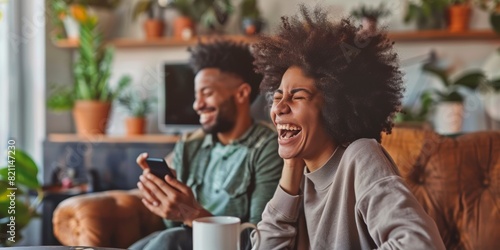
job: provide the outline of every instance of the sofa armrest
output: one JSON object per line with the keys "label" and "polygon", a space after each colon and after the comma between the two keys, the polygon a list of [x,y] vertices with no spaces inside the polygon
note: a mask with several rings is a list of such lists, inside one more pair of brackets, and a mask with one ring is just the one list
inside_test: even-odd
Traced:
{"label": "sofa armrest", "polygon": [[155,231],[161,230],[165,227],[160,217],[150,212],[143,204],[138,190],[124,191],[113,190],[76,196],[72,197],[61,202],[55,210],[53,216],[53,222],[54,234],[59,241],[65,245],[80,246],[89,246],[112,247],[126,248],[138,240]]}

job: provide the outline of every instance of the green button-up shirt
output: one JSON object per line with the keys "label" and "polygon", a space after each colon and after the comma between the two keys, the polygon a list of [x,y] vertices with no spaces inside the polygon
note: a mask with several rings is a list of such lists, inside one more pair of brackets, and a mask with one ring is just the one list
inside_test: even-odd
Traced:
{"label": "green button-up shirt", "polygon": [[[283,161],[278,154],[277,134],[271,126],[261,123],[255,123],[239,138],[226,145],[222,145],[214,135],[204,133],[200,130],[184,136],[175,146],[172,164],[177,172],[178,179],[191,188],[198,201],[206,210],[215,215],[223,215],[239,217],[244,222],[258,223],[265,206],[272,196],[278,184],[282,169]],[[174,226],[170,222],[167,226]]]}

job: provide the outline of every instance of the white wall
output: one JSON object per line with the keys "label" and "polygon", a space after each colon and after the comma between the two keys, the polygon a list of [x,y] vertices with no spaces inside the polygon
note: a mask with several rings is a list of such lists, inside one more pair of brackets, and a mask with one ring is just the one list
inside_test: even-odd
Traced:
{"label": "white wall", "polygon": [[[435,50],[439,56],[457,66],[457,69],[480,67],[491,53],[500,45],[499,41],[437,41],[435,42],[397,42],[395,47],[400,56],[403,70],[406,74],[407,92],[404,102],[411,104],[427,84],[434,85],[433,80],[421,74],[418,64],[414,61],[410,63],[407,59],[427,55],[431,50]],[[114,84],[121,75],[128,74],[133,77],[135,85],[147,92],[155,94],[158,86],[159,64],[165,61],[184,61],[188,59],[187,47],[159,48],[117,48],[113,68],[112,84]],[[362,3],[377,4],[382,1],[356,0],[327,0],[317,1],[279,0],[260,0],[259,5],[262,13],[268,24],[265,30],[266,33],[272,33],[279,26],[281,16],[297,13],[299,3],[304,2],[309,6],[320,4],[331,12],[333,18],[337,19],[347,15],[352,8]],[[130,17],[133,0],[124,5],[117,11],[120,20],[114,29],[124,37],[142,38],[141,17],[137,22],[133,22]],[[477,96],[471,95],[465,104],[467,112],[464,123],[464,131],[472,131],[485,129],[485,119],[481,105]],[[381,26],[386,26],[390,30],[415,30],[414,24],[405,25],[402,21],[406,6],[403,0],[387,0],[388,5],[392,11],[392,15],[381,22]],[[109,134],[120,135],[124,134],[124,121],[125,115],[122,111],[115,109],[112,115],[108,130]],[[474,10],[471,22],[471,29],[484,29],[489,28],[488,17],[486,13],[478,10]],[[58,120],[57,125],[57,130],[52,130],[52,125],[48,125],[48,132],[61,132],[70,129],[74,131],[70,122]],[[232,34],[240,32],[238,18],[235,14],[229,21],[226,30]],[[153,133],[158,132],[156,115],[150,115],[148,132]],[[170,27],[173,16],[172,12],[167,12],[167,34],[171,34]],[[53,72],[61,72],[54,68]],[[235,0],[236,5],[241,1]]]}

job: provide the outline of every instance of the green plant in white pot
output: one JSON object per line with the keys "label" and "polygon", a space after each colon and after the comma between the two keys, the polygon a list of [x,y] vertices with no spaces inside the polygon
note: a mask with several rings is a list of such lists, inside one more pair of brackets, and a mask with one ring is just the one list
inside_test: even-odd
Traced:
{"label": "green plant in white pot", "polygon": [[122,90],[130,84],[130,77],[126,76],[121,77],[116,88],[112,89],[109,85],[109,81],[111,74],[111,67],[113,55],[113,49],[110,47],[104,47],[101,34],[97,31],[97,18],[94,16],[89,16],[81,20],[80,41],[78,49],[79,53],[79,57],[74,64],[74,76],[75,82],[73,87],[57,88],[50,96],[47,102],[49,109],[56,110],[63,110],[72,109],[76,125],[77,134],[104,134],[108,119],[112,101],[119,95]]}
{"label": "green plant in white pot", "polygon": [[471,90],[475,89],[486,80],[483,71],[469,71],[464,73],[453,79],[449,78],[449,73],[444,69],[437,66],[433,63],[428,63],[423,65],[423,71],[435,76],[439,79],[442,84],[442,88],[433,91],[434,101],[436,103],[435,112],[435,119],[434,124],[436,132],[443,134],[453,134],[461,132],[462,128],[464,109],[463,102],[465,97],[459,92],[460,88],[466,88]]}
{"label": "green plant in white pot", "polygon": [[130,91],[125,93],[118,98],[118,103],[127,111],[128,115],[126,119],[126,135],[139,135],[145,133],[146,123],[146,116],[153,110],[153,105],[156,101],[156,99],[151,97],[140,97],[137,92]]}

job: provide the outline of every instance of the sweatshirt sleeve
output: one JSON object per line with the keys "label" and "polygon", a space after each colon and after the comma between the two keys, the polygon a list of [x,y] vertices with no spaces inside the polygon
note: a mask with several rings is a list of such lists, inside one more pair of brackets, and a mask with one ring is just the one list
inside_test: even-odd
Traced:
{"label": "sweatshirt sleeve", "polygon": [[[262,221],[257,226],[260,233],[260,245],[259,249],[267,249],[271,250],[278,249],[294,249],[298,228],[298,219],[300,211],[300,206],[302,199],[301,195],[294,196],[287,194],[279,185],[272,199],[267,204],[262,215]],[[252,244],[255,245],[257,240],[257,233],[252,233]]]}
{"label": "sweatshirt sleeve", "polygon": [[397,176],[391,176],[382,179],[373,184],[371,188],[367,190],[360,200],[358,210],[366,223],[371,237],[379,247],[377,249],[445,249],[445,248],[436,225],[430,216],[425,212],[416,199],[403,182],[401,178]]}

